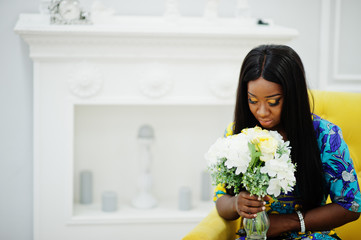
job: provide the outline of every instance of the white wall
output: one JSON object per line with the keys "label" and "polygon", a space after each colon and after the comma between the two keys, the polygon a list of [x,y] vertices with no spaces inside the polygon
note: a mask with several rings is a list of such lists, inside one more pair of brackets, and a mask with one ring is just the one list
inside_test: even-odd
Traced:
{"label": "white wall", "polygon": [[32,63],[28,56],[28,49],[26,45],[13,31],[14,26],[20,12],[33,12],[37,11],[37,0],[29,0],[25,1],[17,0],[12,1],[0,0],[0,73],[0,239],[17,240],[32,239],[32,158]]}
{"label": "white wall", "polygon": [[[0,239],[13,240],[33,240],[32,233],[32,119],[32,63],[28,56],[28,47],[12,30],[20,13],[33,13],[38,11],[39,0],[0,0],[0,67],[0,184]],[[254,17],[273,19],[276,24],[298,29],[301,35],[290,44],[300,55],[304,62],[307,74],[311,88],[319,88],[326,89],[333,84],[341,86],[346,91],[361,91],[360,85],[361,79],[361,63],[359,59],[361,55],[361,49],[358,45],[361,40],[361,35],[358,27],[361,17],[356,10],[361,8],[361,1],[356,0],[340,1],[339,8],[337,8],[337,0],[322,0],[318,1],[310,0],[249,0]],[[103,0],[103,4],[114,7],[119,15],[161,15],[164,10],[164,0]],[[186,16],[201,16],[206,0],[179,0],[181,13]],[[225,17],[232,17],[235,0],[220,0],[220,16]],[[340,40],[335,42],[333,26],[340,22]],[[339,68],[338,77],[334,73],[333,59],[339,59],[335,66]],[[336,23],[334,9],[339,9],[341,14],[339,19]],[[91,0],[82,0],[83,5],[88,8],[91,4]]]}

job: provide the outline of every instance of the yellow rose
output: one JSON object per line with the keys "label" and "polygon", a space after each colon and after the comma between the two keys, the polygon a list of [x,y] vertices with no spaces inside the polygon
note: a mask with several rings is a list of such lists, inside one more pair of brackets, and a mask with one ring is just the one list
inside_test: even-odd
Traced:
{"label": "yellow rose", "polygon": [[262,155],[260,158],[261,160],[265,162],[273,158],[273,157],[276,152],[278,143],[276,139],[267,134],[267,135],[260,136],[258,139],[259,140],[258,145],[259,150],[261,151]]}
{"label": "yellow rose", "polygon": [[247,128],[242,130],[242,133],[248,136],[249,140],[252,144],[256,145],[256,150],[261,151],[262,155],[260,159],[265,162],[273,158],[277,149],[277,147],[278,143],[276,139],[271,136],[268,130],[262,129],[261,127],[257,126],[253,128]]}
{"label": "yellow rose", "polygon": [[249,137],[251,143],[254,144],[258,144],[259,142],[259,137],[261,137],[266,130],[261,130],[263,129],[258,126],[257,126],[253,128],[247,128],[242,130],[241,132]]}

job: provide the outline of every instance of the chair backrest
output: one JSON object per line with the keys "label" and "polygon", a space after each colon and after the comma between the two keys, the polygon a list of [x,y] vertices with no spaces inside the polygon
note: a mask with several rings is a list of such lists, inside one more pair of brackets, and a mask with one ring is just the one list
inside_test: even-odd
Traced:
{"label": "chair backrest", "polygon": [[[323,118],[337,125],[342,129],[343,137],[349,148],[350,153],[358,178],[359,185],[361,182],[361,93],[334,92],[320,91],[311,90],[314,100],[314,113]],[[336,229],[337,234],[344,240],[354,240],[359,239],[359,235],[361,227],[361,216],[357,221],[351,222]],[[312,104],[312,97],[311,102]]]}

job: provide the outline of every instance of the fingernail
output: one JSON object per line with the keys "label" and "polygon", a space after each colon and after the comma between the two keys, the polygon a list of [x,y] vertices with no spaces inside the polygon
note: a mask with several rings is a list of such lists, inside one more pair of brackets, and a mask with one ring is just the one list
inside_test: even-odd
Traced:
{"label": "fingernail", "polygon": [[266,205],[266,202],[264,200],[263,205]]}
{"label": "fingernail", "polygon": [[261,199],[259,196],[258,198],[259,202]]}
{"label": "fingernail", "polygon": [[257,214],[254,214],[253,217],[256,218],[257,216]]}
{"label": "fingernail", "polygon": [[263,207],[262,206],[262,210],[265,210],[267,208]]}

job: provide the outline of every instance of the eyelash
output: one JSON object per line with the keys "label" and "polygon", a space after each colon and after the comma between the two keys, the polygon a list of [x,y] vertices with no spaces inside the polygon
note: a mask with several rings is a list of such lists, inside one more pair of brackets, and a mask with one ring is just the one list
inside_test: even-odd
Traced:
{"label": "eyelash", "polygon": [[269,103],[269,106],[273,107],[271,106],[276,106],[280,103],[280,99],[276,99],[274,103]]}
{"label": "eyelash", "polygon": [[[280,97],[279,99],[275,99],[275,101],[276,102],[272,103],[269,102],[269,106],[274,107],[272,106],[277,106],[280,102]],[[251,104],[255,104],[259,101],[252,101],[251,98],[248,98],[249,103]]]}

